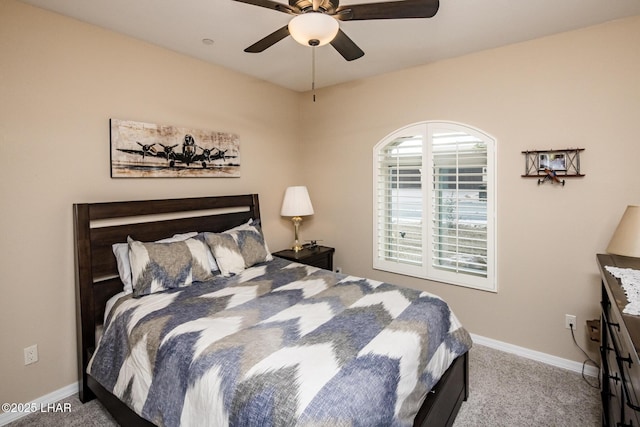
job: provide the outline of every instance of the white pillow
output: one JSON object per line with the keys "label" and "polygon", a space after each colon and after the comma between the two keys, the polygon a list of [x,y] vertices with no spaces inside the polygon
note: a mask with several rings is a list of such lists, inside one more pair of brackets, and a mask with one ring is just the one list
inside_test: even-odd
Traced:
{"label": "white pillow", "polygon": [[[113,252],[116,258],[119,275],[123,284],[123,290],[125,294],[129,294],[133,292],[132,277],[131,267],[129,255],[129,243],[118,243],[112,245]],[[176,234],[174,236],[156,241],[156,243],[169,243],[181,241],[194,237],[199,233],[196,232],[188,232],[190,233]]]}

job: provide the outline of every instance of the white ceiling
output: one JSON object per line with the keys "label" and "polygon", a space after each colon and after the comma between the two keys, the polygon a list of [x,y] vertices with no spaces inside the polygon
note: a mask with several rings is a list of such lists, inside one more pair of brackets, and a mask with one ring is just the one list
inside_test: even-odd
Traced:
{"label": "white ceiling", "polygon": [[[441,0],[439,10],[434,18],[340,22],[341,29],[366,53],[364,57],[347,63],[330,45],[316,48],[316,88],[354,80],[482,50],[519,42],[621,18],[640,14],[640,0]],[[243,49],[286,24],[291,17],[287,14],[230,0],[21,0],[27,3],[65,15],[253,76],[296,91],[306,91],[312,87],[311,48],[299,45],[290,36],[259,54],[244,53]],[[374,0],[343,0],[345,5],[378,1]],[[201,41],[206,38],[213,40],[214,44],[206,45]]]}

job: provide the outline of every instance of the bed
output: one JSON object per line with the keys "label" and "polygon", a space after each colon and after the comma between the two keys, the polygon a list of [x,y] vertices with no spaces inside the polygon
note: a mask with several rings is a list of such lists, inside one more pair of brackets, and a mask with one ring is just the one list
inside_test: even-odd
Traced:
{"label": "bed", "polygon": [[[74,204],[78,372],[81,402],[97,398],[121,425],[386,425],[450,426],[468,393],[470,339],[444,301],[436,296],[363,278],[352,277],[294,263],[267,254],[237,271],[228,270],[225,252],[210,242],[231,241],[245,235],[246,224],[259,231],[260,212],[258,194],[230,196]],[[116,298],[124,289],[112,245],[129,241],[132,255],[134,245],[194,231],[207,232],[205,241],[220,262],[218,273],[200,282],[193,268],[188,275],[192,285],[156,290],[141,285],[143,274],[138,272],[138,288],[152,291]],[[429,304],[443,315],[445,326],[437,326],[426,309]],[[405,342],[418,342],[417,357],[401,354]],[[140,359],[149,372],[145,374],[133,370]],[[397,301],[377,300],[381,294],[394,295]],[[425,333],[406,330],[411,323],[419,326]],[[346,337],[360,337],[361,344],[347,341]],[[275,309],[284,300],[292,305]],[[204,299],[212,301],[208,307],[201,304]],[[319,355],[326,353],[330,366]],[[144,248],[156,248],[153,244],[143,243]],[[399,375],[414,370],[413,376]],[[152,332],[150,324],[160,325]],[[212,365],[201,365],[206,358]]]}

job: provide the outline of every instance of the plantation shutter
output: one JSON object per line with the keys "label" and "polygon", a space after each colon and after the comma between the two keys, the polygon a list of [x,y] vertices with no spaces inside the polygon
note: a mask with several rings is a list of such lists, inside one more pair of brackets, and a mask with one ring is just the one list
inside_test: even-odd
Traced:
{"label": "plantation shutter", "polygon": [[431,231],[431,264],[435,269],[487,278],[488,235],[487,224],[487,144],[482,140],[468,133],[442,129],[432,132],[432,181],[433,185],[431,209],[432,226]]}
{"label": "plantation shutter", "polygon": [[490,291],[497,291],[495,271],[495,213],[496,209],[495,186],[495,140],[483,132],[465,125],[449,122],[423,122],[400,129],[381,140],[374,148],[373,167],[374,176],[373,267],[380,270]]}
{"label": "plantation shutter", "polygon": [[415,266],[423,266],[423,195],[421,178],[423,147],[423,136],[418,134],[398,137],[378,151],[376,196],[377,234],[378,260]]}

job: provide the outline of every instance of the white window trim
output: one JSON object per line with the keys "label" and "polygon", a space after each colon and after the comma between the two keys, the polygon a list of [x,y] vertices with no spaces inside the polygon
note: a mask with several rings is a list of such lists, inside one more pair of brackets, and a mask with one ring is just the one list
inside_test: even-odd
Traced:
{"label": "white window trim", "polygon": [[[493,292],[498,291],[497,268],[497,170],[496,158],[497,154],[497,142],[495,138],[483,131],[465,124],[448,121],[427,121],[410,124],[387,135],[374,146],[373,155],[373,268],[380,270],[476,289]],[[422,266],[415,266],[388,261],[378,256],[378,215],[379,151],[388,145],[392,141],[403,136],[421,135],[426,142],[423,152],[423,169],[432,169],[432,152],[431,141],[434,130],[442,127],[453,130],[459,130],[475,136],[487,142],[487,195],[492,202],[487,207],[487,278],[479,277],[436,269],[431,267],[433,224],[430,214],[431,210],[430,204],[434,193],[431,173],[422,174],[422,188],[427,190],[423,198],[423,220],[427,225],[422,231],[423,243]]]}

